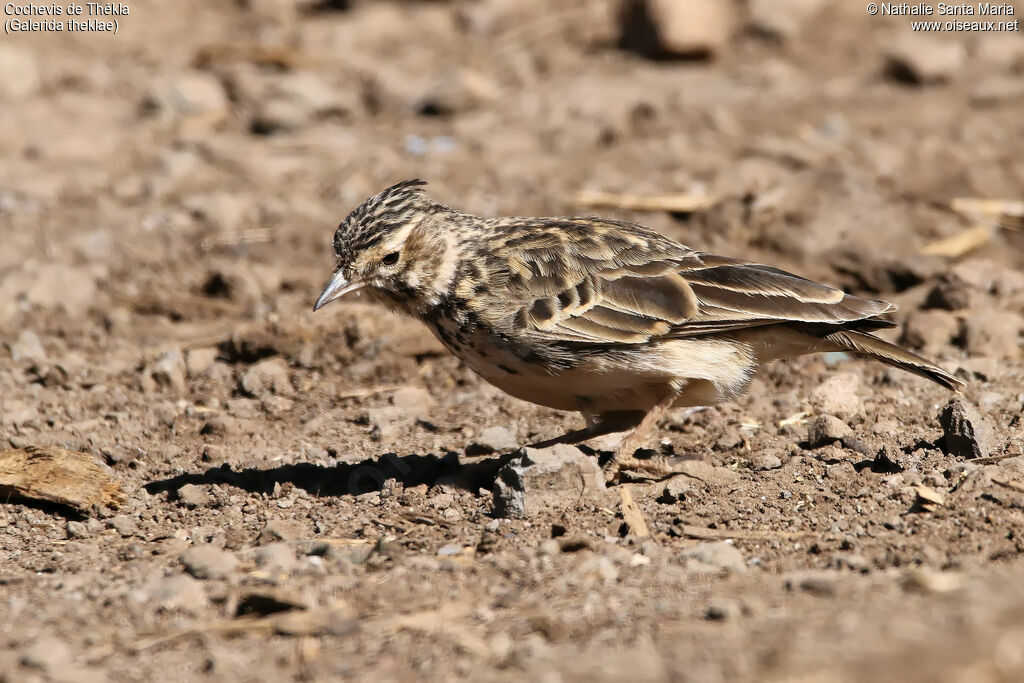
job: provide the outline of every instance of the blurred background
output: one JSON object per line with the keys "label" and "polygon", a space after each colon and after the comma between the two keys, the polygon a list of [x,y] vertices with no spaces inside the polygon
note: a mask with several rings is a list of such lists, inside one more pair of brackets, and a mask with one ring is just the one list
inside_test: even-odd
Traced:
{"label": "blurred background", "polygon": [[[62,613],[91,632],[98,617],[134,632],[228,614],[217,588],[183,589],[192,606],[165,605],[152,576],[180,573],[177,551],[160,545],[177,529],[214,528],[219,545],[243,556],[270,516],[301,518],[308,535],[376,537],[386,532],[374,503],[350,495],[310,500],[311,483],[273,469],[301,462],[329,468],[386,454],[461,452],[486,424],[508,425],[508,446],[575,425],[575,418],[516,402],[481,384],[419,327],[357,302],[312,316],[311,305],[331,270],[333,228],[364,198],[403,178],[423,178],[437,200],[479,215],[603,215],[641,222],[696,248],[765,262],[902,305],[892,336],[974,382],[968,396],[990,421],[985,457],[1019,457],[1024,296],[1024,5],[997,3],[1003,15],[944,17],[871,15],[863,3],[828,0],[177,0],[128,0],[127,15],[84,17],[118,21],[117,33],[9,32],[0,45],[0,446],[58,445],[92,453],[120,473],[131,496],[126,534],[102,521],[70,542],[65,520],[36,509],[0,504],[6,576],[76,576],[84,591],[110,598],[100,612],[34,580],[21,585],[21,634],[0,630],[12,667]],[[465,625],[479,640],[420,627],[356,648],[349,640],[246,642],[242,652],[274,659],[267,678],[374,672],[379,656],[393,675],[514,676],[561,670],[569,677],[621,671],[652,679],[866,680],[884,663],[919,681],[967,671],[959,680],[1021,680],[1024,623],[1006,614],[995,572],[1019,572],[1021,491],[991,483],[964,490],[965,506],[911,530],[899,518],[915,500],[907,488],[934,474],[929,486],[955,492],[962,470],[952,470],[936,417],[946,394],[885,370],[834,358],[861,383],[847,420],[875,452],[887,445],[907,452],[887,483],[840,454],[845,478],[820,483],[832,461],[803,452],[808,477],[765,471],[739,495],[728,485],[687,508],[654,503],[661,488],[636,496],[663,532],[676,514],[816,529],[829,538],[809,554],[808,543],[750,540],[741,548],[765,569],[744,584],[714,583],[659,599],[656,575],[622,588],[599,562],[599,592],[584,600],[571,585],[544,597],[592,621],[561,629],[537,608],[493,603]],[[804,436],[774,423],[810,409],[806,397],[833,368],[817,357],[776,369],[743,400],[668,434],[678,447],[713,448],[716,467],[744,469],[766,447],[789,453]],[[863,620],[834,620],[878,586],[814,584],[778,608],[765,576],[838,566],[857,578],[906,567],[981,569],[974,595],[986,615],[971,622],[935,583],[910,594],[893,578]],[[201,651],[162,649],[149,660],[113,645],[112,656],[71,630],[61,636],[69,661],[102,677],[107,666],[164,679],[239,667],[215,637]],[[447,523],[423,531],[413,554],[475,545],[490,517],[486,483],[457,495],[462,512],[409,495]],[[207,493],[187,505],[153,481],[222,467],[259,470],[259,485],[199,483]],[[513,537],[501,568],[472,566],[481,591],[547,570],[535,553],[524,561]],[[411,566],[393,558],[379,567],[327,569],[335,594]],[[1015,31],[912,31],[917,20],[1018,21]],[[899,654],[935,638],[920,671]],[[906,613],[913,624],[894,636],[871,626]],[[583,528],[602,538],[603,513],[578,511]],[[1008,645],[986,630],[1004,616],[1016,626]],[[796,485],[818,504],[798,509],[783,495]],[[532,549],[550,525],[518,528]],[[673,625],[647,631],[655,603]],[[622,659],[631,651],[654,667],[636,672]],[[363,599],[387,614],[386,589]],[[728,631],[708,631],[708,603]],[[738,437],[747,417],[770,428]],[[870,667],[863,653],[894,648]],[[429,496],[451,493],[428,475]],[[348,670],[328,662],[349,649]],[[867,513],[853,495],[871,489]],[[818,653],[820,633],[836,637]],[[921,595],[946,595],[937,607]]]}

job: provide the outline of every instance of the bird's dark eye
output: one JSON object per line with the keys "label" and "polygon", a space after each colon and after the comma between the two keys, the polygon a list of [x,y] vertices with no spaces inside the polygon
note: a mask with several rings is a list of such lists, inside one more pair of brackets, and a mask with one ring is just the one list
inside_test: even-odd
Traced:
{"label": "bird's dark eye", "polygon": [[398,261],[400,256],[399,252],[391,252],[386,255],[381,259],[381,263],[386,266],[390,266],[396,264]]}

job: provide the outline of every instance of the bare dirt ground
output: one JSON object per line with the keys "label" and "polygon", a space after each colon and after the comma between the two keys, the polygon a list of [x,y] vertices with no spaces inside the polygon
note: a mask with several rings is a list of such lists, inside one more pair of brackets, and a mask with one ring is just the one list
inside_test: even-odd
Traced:
{"label": "bare dirt ground", "polygon": [[[23,34],[0,39],[0,447],[58,446],[91,454],[121,481],[125,503],[83,511],[10,499],[0,502],[0,681],[380,679],[778,681],[1024,681],[1024,361],[1024,235],[1018,218],[952,211],[953,198],[1022,199],[1024,183],[1024,42],[1018,33],[932,33],[905,44],[909,18],[868,16],[860,2],[749,2],[674,20],[699,29],[699,59],[667,59],[634,24],[627,39],[612,2],[133,2],[115,34]],[[526,473],[524,518],[499,518],[492,490],[518,445],[576,428],[579,418],[519,402],[482,383],[417,325],[356,301],[310,313],[332,264],[332,228],[365,196],[409,176],[425,178],[438,199],[481,215],[594,214],[638,220],[698,248],[759,260],[901,304],[894,335],[970,382],[958,405],[973,430],[939,423],[950,394],[918,378],[843,356],[807,358],[770,367],[737,402],[667,420],[652,447],[700,457],[672,481],[585,487],[600,452],[546,454]],[[709,208],[686,213],[581,206],[582,190],[709,197]],[[940,241],[973,229],[974,249]]]}

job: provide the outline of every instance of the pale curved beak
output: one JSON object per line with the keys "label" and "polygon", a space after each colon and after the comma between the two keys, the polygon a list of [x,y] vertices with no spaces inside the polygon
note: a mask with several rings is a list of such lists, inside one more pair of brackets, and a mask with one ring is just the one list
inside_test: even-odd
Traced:
{"label": "pale curved beak", "polygon": [[325,287],[314,305],[313,310],[316,311],[331,302],[351,292],[355,291],[364,287],[367,283],[363,281],[356,281],[350,282],[346,279],[341,270],[337,270],[334,274],[331,279]]}

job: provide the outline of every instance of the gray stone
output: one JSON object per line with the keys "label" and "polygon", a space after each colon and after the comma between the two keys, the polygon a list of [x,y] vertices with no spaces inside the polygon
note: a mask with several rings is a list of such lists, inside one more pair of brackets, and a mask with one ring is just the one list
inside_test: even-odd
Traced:
{"label": "gray stone", "polygon": [[211,496],[205,488],[194,484],[185,484],[177,489],[176,493],[178,500],[190,508],[203,507],[208,506],[211,502]]}
{"label": "gray stone", "polygon": [[807,439],[809,445],[814,448],[832,444],[837,441],[841,442],[853,435],[852,429],[843,421],[831,415],[819,415],[809,424]]}
{"label": "gray stone", "polygon": [[187,572],[197,579],[211,579],[222,578],[235,570],[239,563],[237,558],[232,553],[208,544],[193,547],[183,553],[180,558]]}
{"label": "gray stone", "polygon": [[708,572],[724,570],[738,573],[746,570],[746,565],[741,552],[730,543],[722,541],[718,542],[700,543],[683,551],[679,556],[689,569],[700,572]]}
{"label": "gray stone", "polygon": [[993,429],[974,407],[959,399],[952,399],[941,412],[939,419],[944,431],[944,446],[947,454],[971,459],[985,457],[989,455],[994,439]]}
{"label": "gray stone", "polygon": [[123,537],[129,537],[135,535],[137,531],[137,523],[134,518],[123,514],[119,514],[107,520],[107,527],[115,530]]}
{"label": "gray stone", "polygon": [[581,498],[596,496],[605,489],[604,475],[595,458],[589,457],[573,446],[561,444],[543,449],[525,448],[521,459],[508,464],[500,470],[492,492],[494,497],[494,513],[501,517],[514,517],[530,516],[546,508],[558,508],[577,504]]}

